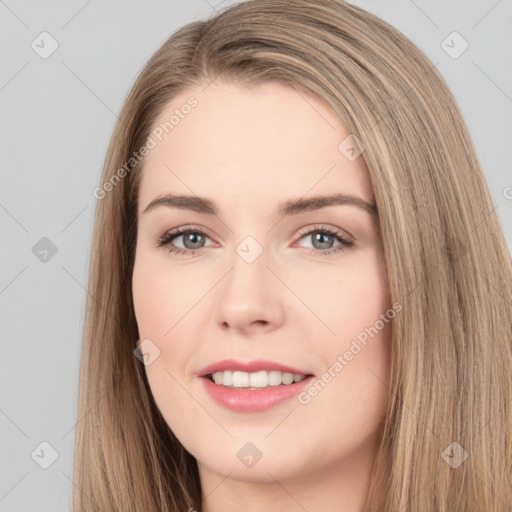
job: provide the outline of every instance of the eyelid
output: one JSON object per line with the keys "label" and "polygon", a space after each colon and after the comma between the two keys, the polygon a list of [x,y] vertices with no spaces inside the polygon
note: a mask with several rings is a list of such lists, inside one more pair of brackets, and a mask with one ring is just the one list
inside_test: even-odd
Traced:
{"label": "eyelid", "polygon": [[[334,232],[338,235],[344,234],[348,235],[347,241],[354,241],[355,239],[353,235],[347,231],[337,227],[326,224],[314,224],[301,229],[298,233],[298,235],[301,239],[304,235],[310,234],[314,230],[330,230]],[[183,234],[192,231],[196,231],[206,235],[210,238],[215,240],[216,237],[213,235],[211,231],[204,227],[199,225],[190,224],[188,225],[182,226],[165,231],[162,237],[172,234]]]}
{"label": "eyelid", "polygon": [[196,225],[190,224],[192,225],[186,225],[171,229],[167,231],[163,234],[162,238],[166,236],[176,236],[185,234],[189,232],[197,232],[204,235],[213,240],[217,239],[216,238],[211,231],[206,228],[202,226]]}
{"label": "eyelid", "polygon": [[325,224],[316,224],[312,226],[308,226],[299,232],[299,237],[301,238],[306,235],[311,234],[312,231],[330,231],[333,236],[337,236],[343,239],[347,242],[354,242],[355,238],[347,231],[340,228]]}

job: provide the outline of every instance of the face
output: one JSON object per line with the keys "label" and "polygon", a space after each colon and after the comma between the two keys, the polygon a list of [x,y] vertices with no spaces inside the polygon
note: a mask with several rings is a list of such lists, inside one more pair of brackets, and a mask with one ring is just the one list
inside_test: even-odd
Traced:
{"label": "face", "polygon": [[[144,367],[155,400],[166,422],[186,449],[197,459],[203,481],[228,474],[235,479],[261,482],[297,478],[362,470],[374,456],[387,403],[390,356],[390,319],[394,314],[387,293],[376,214],[353,202],[308,202],[311,198],[342,195],[372,204],[373,195],[363,157],[350,150],[349,130],[322,101],[271,82],[248,89],[222,82],[200,89],[191,89],[174,98],[154,125],[167,122],[176,109],[187,112],[146,156],[139,194],[138,232],[133,281],[134,305],[140,338],[155,358]],[[226,384],[264,388],[239,390],[212,382],[203,375],[213,363],[233,359],[221,368],[238,373],[220,373]],[[154,200],[169,194],[194,198],[160,202],[147,209]],[[287,380],[286,373],[298,374],[297,383],[277,385],[275,379]],[[192,109],[181,109],[192,95],[198,103]]]}

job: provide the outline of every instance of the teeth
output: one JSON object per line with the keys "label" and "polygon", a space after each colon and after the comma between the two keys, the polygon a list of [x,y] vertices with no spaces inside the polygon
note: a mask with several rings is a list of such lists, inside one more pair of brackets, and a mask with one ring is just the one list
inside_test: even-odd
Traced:
{"label": "teeth", "polygon": [[[235,387],[248,387],[249,385],[249,374],[245,372],[235,371],[234,370],[232,377],[232,386]],[[224,384],[222,379],[221,384]]]}
{"label": "teeth", "polygon": [[216,372],[212,374],[213,380],[216,384],[229,387],[244,388],[264,388],[268,386],[288,385],[293,383],[302,381],[307,376],[271,370],[273,371],[261,371],[250,373],[242,371],[233,371],[227,370],[220,372]]}

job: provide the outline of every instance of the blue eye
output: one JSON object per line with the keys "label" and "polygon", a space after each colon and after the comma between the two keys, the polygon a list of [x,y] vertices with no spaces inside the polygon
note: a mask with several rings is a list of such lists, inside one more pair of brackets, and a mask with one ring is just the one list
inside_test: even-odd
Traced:
{"label": "blue eye", "polygon": [[[179,228],[165,234],[158,239],[157,247],[170,246],[168,253],[173,253],[179,255],[194,255],[206,246],[201,245],[207,239],[209,239],[208,235],[200,229],[192,228]],[[323,226],[315,226],[314,228],[300,234],[300,239],[308,237],[312,237],[313,249],[308,249],[307,253],[317,255],[330,255],[339,253],[352,247],[354,243],[343,236],[339,232]],[[183,238],[182,245],[191,244],[193,247],[182,248],[174,246],[172,243],[176,238]],[[340,242],[339,246],[332,248],[332,244],[331,239]],[[330,247],[315,247],[315,244],[327,245]]]}
{"label": "blue eye", "polygon": [[203,239],[208,237],[204,232],[198,229],[187,229],[179,228],[171,232],[167,233],[160,238],[158,242],[158,247],[171,246],[168,253],[183,254],[194,254],[203,247],[184,248],[183,249],[173,246],[172,243],[175,239],[183,237],[183,241],[191,242],[192,245],[196,244]]}
{"label": "blue eye", "polygon": [[[353,246],[353,242],[347,239],[339,232],[323,226],[315,226],[314,228],[301,234],[301,238],[311,237],[314,246],[316,243],[323,244],[327,243],[330,247],[313,247],[314,250],[308,252],[309,254],[332,255],[343,251]],[[329,239],[333,239],[341,243],[339,246],[333,249],[330,246]]]}

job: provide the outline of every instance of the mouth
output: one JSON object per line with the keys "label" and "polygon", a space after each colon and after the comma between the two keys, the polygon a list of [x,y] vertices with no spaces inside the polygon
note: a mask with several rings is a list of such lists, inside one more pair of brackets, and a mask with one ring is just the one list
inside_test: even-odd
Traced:
{"label": "mouth", "polygon": [[238,412],[262,412],[294,398],[314,381],[314,376],[308,370],[290,366],[277,361],[267,360],[259,360],[243,361],[232,359],[225,359],[209,365],[198,372],[198,376],[207,395],[220,406]]}
{"label": "mouth", "polygon": [[[247,372],[231,371],[231,381],[228,369],[223,371],[211,373],[202,376],[200,380],[207,395],[215,402],[222,407],[238,413],[261,413],[295,398],[314,382],[314,376],[310,374],[292,374],[287,372],[275,374],[270,371]],[[263,373],[269,374],[265,377]]]}
{"label": "mouth", "polygon": [[224,370],[210,373],[202,376],[216,385],[232,389],[255,390],[253,391],[275,387],[291,386],[313,376],[312,374],[305,374],[285,372],[277,370],[269,370],[271,371],[262,370],[255,372],[248,372],[236,370]]}

